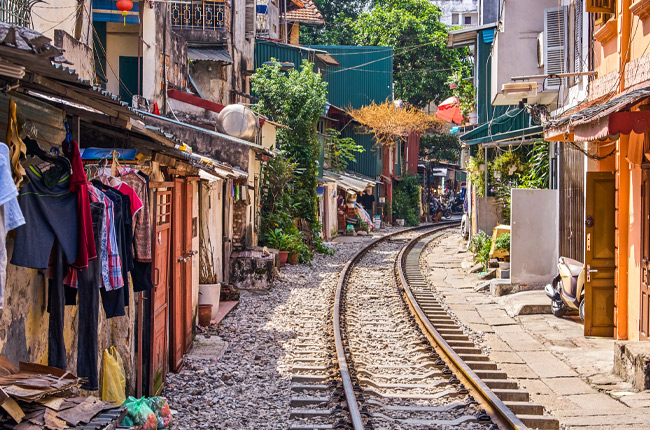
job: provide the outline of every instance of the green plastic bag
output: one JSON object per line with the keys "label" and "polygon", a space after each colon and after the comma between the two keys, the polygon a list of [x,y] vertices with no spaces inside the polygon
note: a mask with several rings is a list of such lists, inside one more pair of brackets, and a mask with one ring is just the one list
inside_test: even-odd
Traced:
{"label": "green plastic bag", "polygon": [[118,405],[124,403],[126,399],[125,391],[126,385],[126,380],[123,362],[120,355],[115,347],[111,345],[111,349],[104,349],[102,369],[102,384],[101,399],[104,401],[111,401]]}
{"label": "green plastic bag", "polygon": [[123,420],[121,425],[128,426],[142,426],[141,430],[157,430],[158,425],[158,421],[155,414],[149,406],[145,396],[139,399],[129,396],[127,400],[123,403],[127,408],[127,414]]}

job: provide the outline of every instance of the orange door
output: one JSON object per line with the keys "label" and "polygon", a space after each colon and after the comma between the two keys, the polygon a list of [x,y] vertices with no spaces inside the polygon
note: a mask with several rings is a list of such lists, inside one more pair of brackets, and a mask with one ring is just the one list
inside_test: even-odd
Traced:
{"label": "orange door", "polygon": [[585,336],[595,336],[612,337],[614,332],[615,281],[614,277],[615,269],[615,190],[614,175],[609,172],[588,172],[586,179],[586,191],[585,266],[586,270],[585,297],[585,311],[584,332]]}
{"label": "orange door", "polygon": [[[168,327],[169,309],[168,305],[169,295],[170,248],[171,236],[172,191],[164,187],[154,189],[154,219],[153,262],[152,272],[154,288],[151,297],[151,327],[149,379],[148,387],[150,396],[158,395],[162,389],[168,369]],[[150,187],[155,188],[155,183],[151,182]]]}
{"label": "orange door", "polygon": [[650,219],[650,170],[643,168],[642,185],[642,246],[641,244],[642,258],[641,268],[642,270],[640,300],[640,317],[639,321],[640,335],[640,340],[650,340],[650,290],[649,286],[650,280]]}

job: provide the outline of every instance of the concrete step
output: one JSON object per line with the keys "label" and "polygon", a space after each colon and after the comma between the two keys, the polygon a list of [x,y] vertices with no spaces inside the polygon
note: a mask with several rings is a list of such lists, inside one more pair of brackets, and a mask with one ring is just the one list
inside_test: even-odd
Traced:
{"label": "concrete step", "polygon": [[496,363],[487,361],[465,361],[465,362],[471,369],[476,370],[496,370],[498,369]]}
{"label": "concrete step", "polygon": [[555,418],[551,416],[525,415],[518,415],[518,417],[527,427],[532,428],[536,428],[540,430],[560,430],[559,421]]}
{"label": "concrete step", "polygon": [[504,404],[514,413],[519,416],[520,414],[533,416],[534,415],[542,416],[544,412],[543,406],[539,404],[527,402],[513,401],[504,401]]}
{"label": "concrete step", "polygon": [[527,391],[519,389],[493,389],[493,392],[504,402],[508,401],[517,402],[529,402],[529,394]]}
{"label": "concrete step", "polygon": [[504,379],[491,379],[487,378],[482,380],[487,386],[492,389],[517,389],[518,385],[516,381]]}

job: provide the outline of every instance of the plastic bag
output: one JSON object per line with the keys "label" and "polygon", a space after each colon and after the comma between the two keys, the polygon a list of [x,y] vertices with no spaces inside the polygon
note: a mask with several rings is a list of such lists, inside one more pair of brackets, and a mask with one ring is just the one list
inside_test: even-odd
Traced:
{"label": "plastic bag", "polygon": [[101,399],[104,401],[113,401],[117,405],[125,403],[126,397],[125,393],[126,381],[123,362],[116,348],[113,346],[109,349],[105,349],[103,354],[102,375],[102,384]]}
{"label": "plastic bag", "polygon": [[158,421],[158,429],[164,429],[168,428],[171,424],[172,420],[172,416],[171,411],[169,407],[168,400],[164,397],[152,397],[147,399],[148,406],[152,409]]}
{"label": "plastic bag", "polygon": [[158,421],[154,413],[147,403],[147,401],[143,396],[140,400],[130,396],[124,403],[127,408],[127,414],[123,420],[121,425],[128,426],[141,426],[142,430],[156,430],[158,427]]}

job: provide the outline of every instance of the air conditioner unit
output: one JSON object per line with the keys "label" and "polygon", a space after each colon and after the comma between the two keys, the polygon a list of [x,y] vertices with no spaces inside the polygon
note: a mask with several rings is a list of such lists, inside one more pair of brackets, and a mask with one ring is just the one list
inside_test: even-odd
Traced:
{"label": "air conditioner unit", "polygon": [[544,55],[545,57],[544,48],[544,32],[540,32],[537,39],[537,58],[538,68],[543,68],[544,66]]}
{"label": "air conditioner unit", "polygon": [[512,98],[512,99],[531,98],[537,95],[538,87],[538,83],[534,82],[521,82],[519,83],[509,83],[503,84],[502,89],[502,93],[506,96]]}

